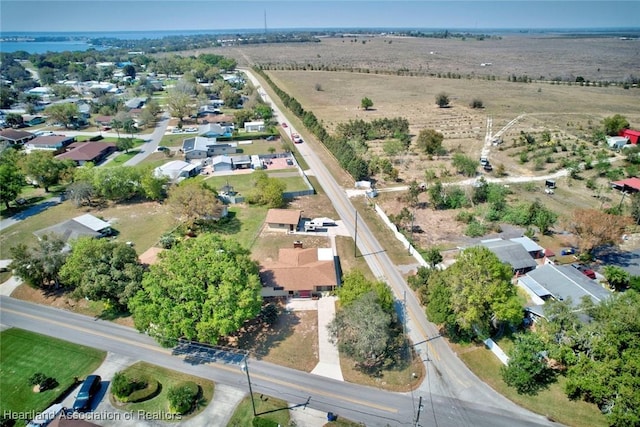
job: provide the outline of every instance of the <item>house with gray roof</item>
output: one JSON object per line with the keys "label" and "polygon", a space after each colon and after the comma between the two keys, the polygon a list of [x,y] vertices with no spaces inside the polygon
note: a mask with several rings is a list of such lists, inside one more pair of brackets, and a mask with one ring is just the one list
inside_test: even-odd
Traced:
{"label": "house with gray roof", "polygon": [[[104,237],[110,235],[112,231],[109,223],[98,218],[90,214],[85,214],[74,218],[43,229],[35,231],[34,235],[40,239],[44,236],[53,234],[62,238],[65,243],[69,243],[71,241],[81,237],[91,237],[95,238]],[[68,246],[64,248],[69,250]]]}
{"label": "house with gray roof", "polygon": [[216,143],[216,138],[207,138],[199,136],[188,138],[183,140],[182,150],[185,156],[185,160],[200,159],[221,155],[235,154],[237,147],[237,143],[222,143],[220,144]]}
{"label": "house with gray roof", "polygon": [[536,268],[537,264],[535,260],[521,243],[497,238],[499,239],[494,239],[484,240],[480,242],[481,245],[486,247],[494,253],[498,257],[501,262],[509,264],[512,267],[514,274],[523,274]]}
{"label": "house with gray roof", "polygon": [[585,296],[590,298],[595,305],[610,297],[612,293],[595,281],[590,279],[577,269],[570,265],[546,264],[518,278],[518,285],[526,291],[535,304],[525,309],[538,317],[544,317],[543,304],[550,299],[561,301],[569,301],[573,307],[577,307]]}
{"label": "house with gray roof", "polygon": [[509,239],[510,241],[515,242],[521,244],[530,255],[534,258],[542,258],[544,255],[544,248],[539,245],[533,240],[526,236],[521,236],[523,237]]}

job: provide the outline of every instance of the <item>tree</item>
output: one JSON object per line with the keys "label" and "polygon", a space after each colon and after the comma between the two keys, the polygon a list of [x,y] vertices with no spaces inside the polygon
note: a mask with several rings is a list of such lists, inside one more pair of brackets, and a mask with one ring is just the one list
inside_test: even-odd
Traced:
{"label": "tree", "polygon": [[128,76],[132,78],[130,79],[135,79],[136,75],[136,71],[135,67],[131,64],[128,64],[123,67],[122,71],[125,76]]}
{"label": "tree", "polygon": [[215,219],[219,219],[220,213],[224,206],[217,198],[214,190],[210,188],[202,181],[185,180],[169,189],[167,202],[171,211],[179,220],[184,221],[189,227],[208,220]]}
{"label": "tree", "polygon": [[129,200],[140,192],[140,169],[124,166],[108,168],[94,168],[92,174],[92,184],[97,194],[101,197],[108,200],[118,201]]}
{"label": "tree", "polygon": [[630,278],[630,274],[618,266],[608,265],[603,268],[604,275],[611,289],[618,291],[621,291],[625,289],[629,286]]}
{"label": "tree", "polygon": [[[521,323],[523,314],[522,308],[517,298],[517,293],[515,288],[511,283],[512,272],[511,267],[503,263],[488,248],[477,246],[464,250],[458,257],[455,263],[446,270],[435,272],[430,276],[428,286],[437,285],[433,288],[446,286],[450,297],[449,306],[438,309],[431,307],[432,312],[442,313],[445,321],[451,322],[450,312],[454,316],[455,325],[447,325],[453,326],[464,334],[481,338],[488,336],[492,326],[500,322],[515,325]],[[430,306],[434,301],[427,301],[428,313]],[[432,289],[441,293],[444,290]]]}
{"label": "tree", "polygon": [[23,173],[19,166],[19,156],[16,150],[7,147],[0,155],[0,202],[5,203],[6,208],[9,209],[9,202],[15,200],[21,192],[25,181]]}
{"label": "tree", "polygon": [[363,97],[361,101],[361,106],[364,110],[368,110],[370,108],[374,105],[372,100],[367,97]]}
{"label": "tree", "polygon": [[553,370],[548,366],[544,357],[545,345],[541,338],[535,333],[516,334],[514,347],[509,353],[509,361],[507,366],[501,368],[502,377],[506,384],[515,388],[519,394],[536,395],[538,391],[549,386],[547,385],[556,379]]}
{"label": "tree", "polygon": [[431,246],[433,247],[428,248],[423,252],[423,256],[425,260],[430,265],[428,266],[432,269],[436,268],[437,265],[443,261],[443,258],[439,248],[435,246]]}
{"label": "tree", "polygon": [[189,116],[193,109],[193,101],[192,96],[188,93],[175,87],[167,91],[166,104],[172,116],[178,118],[180,123],[182,123],[185,116]]}
{"label": "tree", "polygon": [[103,301],[118,311],[126,311],[128,299],[135,294],[140,287],[143,271],[134,248],[123,242],[117,242],[104,239],[97,239],[85,237],[79,239],[72,243],[71,252],[60,272],[61,282],[66,286],[73,287],[75,296],[79,298],[86,298]]}
{"label": "tree", "polygon": [[252,260],[249,251],[241,247],[239,242],[211,234],[203,234],[162,253],[159,260],[143,278],[142,288],[129,303],[138,330],[146,332],[164,345],[171,345],[180,337],[215,345],[220,338],[238,330],[245,321],[254,317],[259,313],[261,304],[261,285],[256,262]]}
{"label": "tree", "polygon": [[123,151],[127,154],[129,149],[133,148],[134,144],[133,139],[131,138],[118,138],[117,143],[116,141],[116,146],[119,151]]}
{"label": "tree", "polygon": [[468,177],[472,177],[476,175],[477,169],[479,162],[469,156],[465,155],[461,153],[456,153],[453,157],[452,162],[453,166],[458,170],[458,172]]}
{"label": "tree", "polygon": [[341,302],[342,306],[346,307],[352,304],[362,296],[370,292],[374,292],[379,303],[385,312],[393,313],[393,295],[389,287],[386,283],[378,281],[371,281],[365,278],[363,273],[359,270],[352,270],[344,276],[342,285],[337,292]]}
{"label": "tree", "polygon": [[388,345],[391,339],[390,329],[391,323],[391,315],[383,310],[378,302],[375,292],[371,291],[363,295],[351,304],[339,311],[328,327],[330,336],[333,342],[337,342],[339,350],[355,360],[360,368],[365,371],[372,371],[377,369],[382,365]]}
{"label": "tree", "polygon": [[286,184],[280,179],[270,177],[263,171],[258,171],[253,174],[255,182],[255,188],[249,193],[247,198],[249,203],[265,205],[271,208],[279,208],[283,207],[285,203],[284,196],[284,191],[286,188]]}
{"label": "tree", "polygon": [[49,120],[55,123],[61,123],[66,129],[76,120],[79,115],[79,111],[78,106],[74,103],[63,103],[61,104],[54,104],[49,106],[45,109],[45,113],[49,118]]}
{"label": "tree", "polygon": [[448,107],[450,102],[449,97],[446,93],[442,92],[436,95],[436,104],[441,108],[443,108]]}
{"label": "tree", "polygon": [[18,127],[22,125],[24,121],[23,117],[21,114],[15,113],[8,113],[6,116],[5,120],[6,124],[12,127]]}
{"label": "tree", "polygon": [[65,241],[58,235],[52,234],[42,236],[35,247],[28,247],[25,243],[20,243],[9,249],[12,260],[10,267],[18,277],[33,287],[49,287],[52,283],[57,286],[59,283],[59,272],[65,261],[67,254],[62,251],[65,245]]}
{"label": "tree", "polygon": [[484,108],[483,102],[482,100],[478,98],[474,98],[470,103],[470,107],[474,109],[479,109]]}
{"label": "tree", "polygon": [[169,401],[171,411],[180,414],[184,414],[188,412],[193,408],[199,393],[199,386],[192,382],[184,383],[174,387],[171,387],[168,392],[167,397]]}
{"label": "tree", "polygon": [[577,209],[573,213],[567,224],[567,230],[576,235],[579,249],[583,252],[590,253],[596,248],[602,245],[617,243],[625,228],[630,222],[630,218],[606,213],[593,209]]}
{"label": "tree", "polygon": [[68,198],[73,201],[77,208],[78,207],[89,204],[91,203],[91,199],[94,193],[94,189],[91,183],[84,181],[75,181],[67,186],[66,190]]}
{"label": "tree", "polygon": [[442,143],[444,139],[444,135],[432,129],[424,129],[419,132],[416,142],[417,148],[426,153],[431,155],[435,155],[440,153],[443,150]]}
{"label": "tree", "polygon": [[630,125],[627,119],[623,116],[619,114],[615,114],[614,116],[603,118],[603,124],[604,132],[610,136],[615,136],[619,135],[620,131],[624,129],[629,129]]}
{"label": "tree", "polygon": [[53,153],[48,151],[36,150],[28,154],[23,160],[24,169],[26,174],[40,186],[44,188],[45,192],[49,192],[50,187],[59,183],[68,164],[54,158]]}
{"label": "tree", "polygon": [[165,187],[168,181],[168,178],[164,176],[159,177],[155,175],[153,168],[149,167],[141,169],[140,186],[144,196],[149,199],[158,201],[165,197]]}
{"label": "tree", "polygon": [[631,197],[631,216],[635,222],[636,224],[640,224],[640,193],[634,193]]}

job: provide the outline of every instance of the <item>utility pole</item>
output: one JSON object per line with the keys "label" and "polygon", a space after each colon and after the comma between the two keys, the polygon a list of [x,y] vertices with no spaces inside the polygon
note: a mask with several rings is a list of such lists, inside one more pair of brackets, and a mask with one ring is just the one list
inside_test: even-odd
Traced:
{"label": "utility pole", "polygon": [[246,372],[251,399],[253,412],[254,417],[258,416],[257,415],[256,410],[253,393],[252,394],[252,389],[250,377],[249,372],[247,357],[247,355],[245,352],[244,359],[244,371]]}
{"label": "utility pole", "polygon": [[357,242],[358,224],[358,212],[356,209],[355,214],[355,228],[354,247],[354,258],[357,257]]}
{"label": "utility pole", "polygon": [[416,418],[415,423],[415,427],[418,427],[419,425],[419,420],[421,411],[423,407],[422,402],[422,396],[419,396],[419,404],[417,410]]}

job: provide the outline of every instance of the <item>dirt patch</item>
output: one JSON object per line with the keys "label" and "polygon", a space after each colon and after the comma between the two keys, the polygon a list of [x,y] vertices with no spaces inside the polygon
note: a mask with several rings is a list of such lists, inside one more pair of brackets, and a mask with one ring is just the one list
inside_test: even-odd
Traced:
{"label": "dirt patch", "polygon": [[275,324],[271,326],[250,322],[240,331],[221,343],[223,345],[250,351],[256,358],[302,371],[311,372],[318,362],[318,332],[317,311],[289,311],[280,306],[281,311]]}
{"label": "dirt patch", "polygon": [[104,305],[100,302],[91,301],[84,299],[75,299],[70,296],[68,291],[63,289],[53,290],[47,290],[35,289],[23,283],[12,292],[11,297],[36,304],[45,305],[70,311],[76,313],[112,321],[123,326],[134,327],[132,316],[114,316],[108,313],[104,312]]}

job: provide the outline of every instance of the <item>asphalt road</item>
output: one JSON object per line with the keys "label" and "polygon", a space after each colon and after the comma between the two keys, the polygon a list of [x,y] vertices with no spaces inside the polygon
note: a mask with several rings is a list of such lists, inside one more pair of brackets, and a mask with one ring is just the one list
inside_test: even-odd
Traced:
{"label": "asphalt road", "polygon": [[[196,350],[174,349],[161,348],[153,339],[132,329],[109,322],[46,306],[40,306],[1,295],[0,300],[0,322],[3,327],[17,327],[129,357],[212,380],[218,383],[246,390],[248,386],[246,374],[241,369],[242,357],[231,353],[217,351],[217,361],[213,363],[203,361]],[[293,404],[303,404],[308,401],[308,407],[325,412],[332,411],[346,418],[373,426],[414,426],[416,398],[410,393],[393,393],[310,374],[261,361],[252,359],[248,362],[253,391],[281,398]],[[482,401],[470,402],[460,402],[434,392],[431,397],[425,396],[418,426],[436,425],[442,427],[473,426],[535,426],[549,424],[542,419],[524,417],[485,405]],[[464,412],[458,411],[460,406],[466,407]]]}
{"label": "asphalt road", "polygon": [[[414,394],[414,398],[437,395],[445,398],[445,405],[439,406],[435,409],[437,419],[445,406],[463,425],[477,424],[478,420],[473,413],[473,404],[481,403],[485,408],[493,408],[505,417],[512,419],[527,420],[544,424],[550,424],[545,418],[519,407],[496,392],[475,376],[440,337],[436,326],[428,321],[418,301],[391,260],[365,223],[359,218],[344,189],[340,187],[313,151],[308,143],[296,144],[296,146],[331,201],[350,234],[356,238],[358,248],[375,276],[387,282],[394,292],[398,304],[406,300],[406,319],[407,331],[426,367],[428,373],[427,378]],[[279,123],[286,122],[290,133],[299,133],[306,139],[310,138],[306,133],[297,131],[286,118],[264,90],[262,84],[250,70],[244,69],[244,71],[267,103],[271,105]],[[499,422],[494,419],[494,425]]]}

